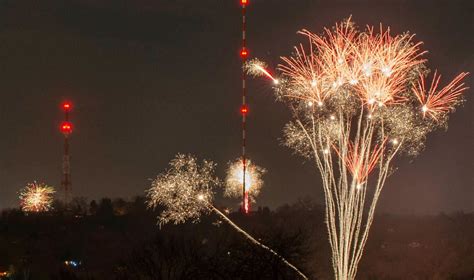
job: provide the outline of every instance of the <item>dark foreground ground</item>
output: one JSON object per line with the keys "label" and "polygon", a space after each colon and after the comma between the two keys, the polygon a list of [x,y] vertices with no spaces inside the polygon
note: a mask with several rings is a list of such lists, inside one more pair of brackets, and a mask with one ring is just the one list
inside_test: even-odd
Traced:
{"label": "dark foreground ground", "polygon": [[[41,215],[25,215],[17,210],[5,210],[0,216],[0,275],[0,279],[193,279],[297,279],[296,275],[270,254],[249,243],[231,228],[211,215],[196,224],[156,226],[156,212],[147,211],[141,198],[130,201],[104,199],[98,203],[75,199],[74,208],[67,215],[62,213],[60,204],[56,205],[57,211]],[[474,214],[456,213],[455,214],[419,217],[383,215],[376,217],[359,271],[358,279],[474,279]],[[262,207],[246,218],[236,212],[230,215],[237,223],[291,261],[313,279],[332,279],[329,250],[322,208],[308,201],[301,201],[291,205],[285,205],[274,211]]]}

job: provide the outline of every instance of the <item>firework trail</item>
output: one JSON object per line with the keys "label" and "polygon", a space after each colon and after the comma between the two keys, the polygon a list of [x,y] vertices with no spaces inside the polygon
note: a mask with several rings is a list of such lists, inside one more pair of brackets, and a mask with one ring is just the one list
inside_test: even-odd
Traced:
{"label": "firework trail", "polygon": [[218,179],[214,174],[215,164],[211,161],[204,160],[200,165],[196,158],[190,155],[179,154],[170,162],[168,170],[160,174],[152,183],[151,189],[147,190],[148,204],[148,208],[155,208],[160,205],[165,208],[158,217],[159,224],[162,225],[170,222],[176,224],[183,223],[190,219],[193,222],[198,222],[202,214],[213,212],[253,243],[268,251],[277,257],[284,263],[305,279],[308,279],[305,275],[283,257],[267,246],[258,241],[245,231],[233,222],[213,205],[215,189],[221,184]]}
{"label": "firework trail", "polygon": [[271,253],[284,263],[291,268],[299,275],[304,279],[308,279],[306,275],[303,274],[300,270],[290,263],[284,258],[269,247],[263,244],[254,238],[249,234],[237,225],[224,214],[212,205],[208,204],[209,207],[219,216],[230,225],[237,231],[243,235],[250,241],[254,244],[270,252]]}
{"label": "firework trail", "polygon": [[275,78],[270,74],[266,68],[269,67],[264,62],[257,59],[253,59],[244,64],[244,68],[249,75],[256,77],[261,76],[265,76],[273,81],[274,84],[278,84],[279,80]]}
{"label": "firework trail", "polygon": [[21,209],[25,212],[45,212],[50,210],[54,198],[53,196],[55,192],[54,188],[41,183],[39,184],[35,182],[27,184],[25,188],[21,190],[19,196]]}
{"label": "firework trail", "polygon": [[[332,253],[332,263],[336,280],[355,279],[359,262],[362,256],[374,215],[376,205],[390,170],[393,158],[399,153],[415,155],[421,151],[428,133],[445,124],[448,115],[462,100],[462,95],[467,88],[462,81],[468,73],[461,73],[445,87],[439,87],[440,76],[435,73],[429,89],[425,87],[424,76],[428,72],[421,48],[422,42],[414,42],[414,36],[407,33],[391,36],[389,28],[380,27],[378,33],[371,25],[361,32],[357,29],[349,18],[330,29],[326,28],[324,34],[318,35],[306,30],[299,32],[309,41],[309,48],[299,44],[292,56],[282,57],[283,63],[279,67],[281,80],[275,91],[277,98],[289,105],[295,117],[284,129],[286,144],[302,156],[313,159],[321,175],[326,207],[326,221]],[[246,68],[249,73],[263,75],[259,68],[264,68],[265,64],[256,60]]]}

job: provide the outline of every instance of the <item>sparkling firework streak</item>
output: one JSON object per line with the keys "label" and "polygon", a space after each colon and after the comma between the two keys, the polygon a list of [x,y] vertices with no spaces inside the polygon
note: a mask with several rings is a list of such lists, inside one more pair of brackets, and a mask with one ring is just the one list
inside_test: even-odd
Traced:
{"label": "sparkling firework streak", "polygon": [[147,190],[148,208],[155,208],[159,206],[165,207],[158,218],[160,225],[171,223],[177,224],[186,222],[188,220],[195,222],[199,221],[202,214],[207,214],[211,212],[216,214],[238,232],[242,234],[247,240],[271,253],[293,270],[304,279],[308,279],[303,273],[283,257],[267,246],[257,240],[231,220],[213,205],[214,193],[215,189],[220,183],[218,179],[214,174],[215,165],[213,162],[204,160],[200,165],[194,156],[179,154],[170,162],[168,170],[158,176],[152,183],[151,189]]}
{"label": "sparkling firework streak", "polygon": [[[279,66],[281,81],[275,92],[279,100],[287,103],[294,113],[294,120],[285,127],[286,144],[301,155],[314,160],[321,175],[326,205],[326,221],[332,253],[332,263],[336,280],[355,279],[374,216],[376,204],[390,171],[393,158],[400,152],[415,156],[422,148],[427,134],[439,126],[443,126],[447,116],[461,100],[463,92],[467,89],[461,80],[468,74],[463,72],[445,87],[438,90],[439,76],[435,73],[430,89],[426,90],[423,76],[427,71],[420,42],[415,42],[413,35],[406,34],[391,36],[389,28],[384,29],[381,24],[378,33],[371,25],[362,31],[356,29],[354,23],[349,19],[338,24],[332,29],[326,28],[324,35],[318,35],[306,30],[299,32],[309,41],[309,48],[299,44],[292,56],[282,58],[283,64]],[[256,60],[246,68],[249,74],[258,74],[266,65]]]}
{"label": "sparkling firework streak", "polygon": [[272,80],[274,84],[278,84],[280,80],[278,80],[271,75],[266,69],[268,66],[263,62],[257,59],[253,59],[243,65],[246,72],[250,75],[255,76],[260,76],[264,75]]}
{"label": "sparkling firework streak", "polygon": [[369,147],[363,147],[357,146],[352,143],[347,143],[347,154],[343,155],[339,152],[336,146],[334,146],[334,149],[346,167],[350,172],[357,184],[358,187],[365,182],[369,175],[375,167],[380,157],[384,150],[386,141],[385,139],[380,146],[380,147],[376,144],[372,150],[369,150]]}
{"label": "sparkling firework streak", "polygon": [[[266,172],[266,170],[254,164],[250,160],[246,160],[246,169],[245,179],[246,183],[245,188],[245,193],[246,203],[243,204],[247,206],[246,212],[250,211],[249,210],[250,204],[249,200],[254,201],[260,192],[261,188],[263,185],[262,175]],[[230,197],[240,197],[243,183],[243,176],[242,161],[243,160],[239,159],[231,164],[229,166],[227,173],[225,189],[224,195]]]}
{"label": "sparkling firework streak", "polygon": [[438,87],[441,76],[435,72],[431,84],[430,89],[426,92],[424,77],[420,75],[420,80],[418,81],[417,86],[412,89],[421,105],[421,109],[424,118],[427,114],[434,119],[438,121],[438,116],[450,112],[461,100],[461,94],[469,87],[465,87],[462,79],[469,73],[462,73],[455,77],[453,81],[443,88],[438,91]]}
{"label": "sparkling firework streak", "polygon": [[54,188],[41,183],[39,184],[35,182],[27,184],[25,188],[21,190],[19,197],[22,211],[27,212],[45,212],[50,210],[54,198],[53,196],[55,192]]}

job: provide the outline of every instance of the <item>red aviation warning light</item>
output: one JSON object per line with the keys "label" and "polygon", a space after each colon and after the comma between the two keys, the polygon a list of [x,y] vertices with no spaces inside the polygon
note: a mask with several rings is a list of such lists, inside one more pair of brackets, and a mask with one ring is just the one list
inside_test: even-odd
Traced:
{"label": "red aviation warning light", "polygon": [[241,58],[246,59],[248,55],[248,50],[244,47],[243,47],[240,52],[240,54]]}
{"label": "red aviation warning light", "polygon": [[240,1],[242,6],[249,4],[248,3],[248,1],[246,0],[242,0]]}
{"label": "red aviation warning light", "polygon": [[64,101],[66,102],[61,103],[61,109],[63,110],[64,114],[65,117],[63,122],[61,123],[60,128],[61,133],[67,136],[72,133],[72,124],[69,120],[69,114],[72,109],[72,103],[68,101]]}
{"label": "red aviation warning light", "polygon": [[72,104],[70,102],[66,101],[67,102],[62,103],[62,107],[63,111],[67,112],[71,111],[72,107]]}
{"label": "red aviation warning light", "polygon": [[62,163],[62,168],[61,185],[64,192],[64,202],[67,210],[68,206],[71,189],[70,161],[69,150],[69,138],[73,131],[73,126],[69,119],[69,115],[72,109],[72,103],[69,101],[65,101],[61,103],[61,108],[64,114],[64,118],[59,127],[60,132],[64,135],[64,151]]}
{"label": "red aviation warning light", "polygon": [[240,111],[242,115],[246,115],[248,112],[249,111],[247,106],[243,105],[240,110]]}
{"label": "red aviation warning light", "polygon": [[60,130],[64,135],[68,135],[72,133],[72,123],[65,121],[66,122],[62,122],[60,126]]}

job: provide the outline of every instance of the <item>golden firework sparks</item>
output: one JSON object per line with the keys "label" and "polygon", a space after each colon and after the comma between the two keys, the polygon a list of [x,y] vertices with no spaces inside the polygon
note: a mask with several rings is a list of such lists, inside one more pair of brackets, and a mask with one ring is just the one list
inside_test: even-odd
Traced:
{"label": "golden firework sparks", "polygon": [[[239,159],[234,162],[230,164],[227,173],[225,190],[224,195],[230,197],[241,197],[242,195],[243,176],[242,159]],[[246,192],[248,192],[251,199],[255,202],[255,198],[259,195],[261,188],[263,185],[262,175],[266,172],[266,170],[256,165],[250,160],[246,160],[246,172],[245,176],[246,186]]]}
{"label": "golden firework sparks", "polygon": [[205,160],[200,164],[194,156],[179,154],[169,163],[169,169],[157,177],[152,183],[152,187],[147,191],[148,201],[148,206],[152,208],[161,205],[165,207],[159,217],[159,224],[165,224],[171,222],[175,224],[183,223],[187,220],[198,221],[203,212],[207,212],[210,210],[203,201],[212,202],[214,195],[214,190],[219,181],[214,175],[215,164],[211,161]]}
{"label": "golden firework sparks", "polygon": [[53,196],[55,192],[54,188],[42,183],[33,182],[28,184],[24,189],[22,189],[19,196],[20,200],[21,209],[25,212],[45,212],[50,210],[54,198]]}

